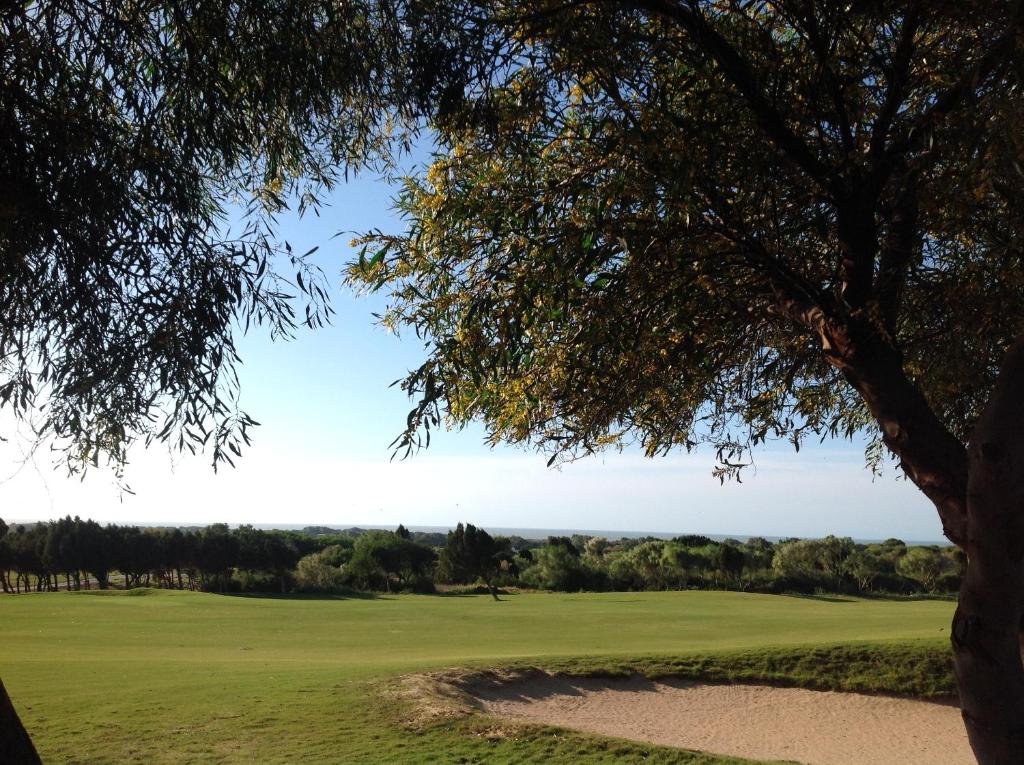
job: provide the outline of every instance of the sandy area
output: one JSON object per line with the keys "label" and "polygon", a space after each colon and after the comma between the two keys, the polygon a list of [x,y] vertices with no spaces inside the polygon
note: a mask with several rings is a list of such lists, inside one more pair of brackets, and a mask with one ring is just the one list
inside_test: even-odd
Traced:
{"label": "sandy area", "polygon": [[488,713],[617,737],[753,759],[794,761],[808,765],[974,765],[958,709],[951,705],[880,696],[746,685],[711,685],[672,681],[656,682],[641,678],[616,680],[548,677],[510,684],[492,683],[478,685],[471,690]]}

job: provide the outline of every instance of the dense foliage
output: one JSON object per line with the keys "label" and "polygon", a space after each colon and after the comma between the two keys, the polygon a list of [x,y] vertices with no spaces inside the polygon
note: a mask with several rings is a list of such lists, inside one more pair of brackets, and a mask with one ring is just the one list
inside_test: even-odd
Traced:
{"label": "dense foliage", "polygon": [[235,335],[253,325],[265,325],[273,337],[288,336],[299,325],[319,326],[330,316],[323,276],[276,234],[275,214],[286,208],[315,209],[335,181],[373,160],[392,139],[398,146],[417,96],[399,58],[405,9],[385,2],[306,0],[289,3],[75,0],[6,4],[0,12],[5,72],[0,83],[0,408],[31,422],[37,435],[55,438],[72,469],[109,457],[120,465],[131,442],[141,436],[171,441],[180,448],[210,448],[215,464],[238,454],[253,420],[238,409]]}
{"label": "dense foliage", "polygon": [[686,2],[497,4],[467,0],[434,9],[471,34],[437,42],[460,51],[464,67],[450,76],[467,86],[458,110],[437,123],[436,161],[408,178],[397,205],[408,225],[400,235],[371,232],[350,272],[351,283],[392,297],[382,323],[430,339],[428,359],[403,382],[417,402],[400,445],[415,448],[433,425],[483,421],[495,441],[533,443],[558,460],[637,440],[649,455],[708,442],[718,451],[720,476],[737,473],[749,446],[767,438],[866,433],[872,441],[868,459],[877,465],[884,443],[939,509],[951,539],[962,544],[967,473],[964,443],[994,383],[1024,307],[1024,271],[1017,242],[1024,227],[1020,189],[1019,6],[1003,3],[742,3]]}
{"label": "dense foliage", "polygon": [[5,592],[144,586],[215,591],[345,592],[358,590],[432,592],[436,589],[481,585],[496,596],[498,587],[519,587],[561,591],[617,591],[723,589],[770,593],[819,591],[852,594],[955,593],[964,570],[964,556],[953,547],[909,546],[897,539],[861,545],[848,538],[794,539],[772,542],[762,538],[715,540],[700,535],[612,540],[579,535],[538,540],[493,536],[469,523],[446,534],[354,529],[342,531],[325,528],[297,531],[266,531],[247,526],[230,529],[222,523],[196,529],[101,526],[93,521],[67,518],[55,522],[16,526],[0,539],[0,584]]}
{"label": "dense foliage", "polygon": [[246,525],[232,530],[222,523],[198,529],[158,528],[141,529],[133,526],[100,525],[94,521],[68,517],[54,522],[14,526],[0,541],[0,583],[4,592],[51,591],[59,589],[108,588],[112,583],[125,588],[149,586],[223,591],[243,587],[287,591],[293,580],[293,571],[300,557],[337,540],[284,532],[258,530]]}
{"label": "dense foliage", "polygon": [[447,536],[439,560],[438,574],[441,579],[455,583],[472,583],[481,580],[496,599],[494,585],[495,580],[505,574],[514,574],[516,570],[514,566],[513,552],[510,540],[504,537],[494,538],[484,530],[469,524],[464,525],[460,522]]}

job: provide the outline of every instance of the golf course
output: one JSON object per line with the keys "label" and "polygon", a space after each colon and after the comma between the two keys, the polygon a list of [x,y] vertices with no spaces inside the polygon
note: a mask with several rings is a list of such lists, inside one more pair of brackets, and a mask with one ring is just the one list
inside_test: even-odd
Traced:
{"label": "golf course", "polygon": [[477,713],[424,716],[403,688],[409,675],[446,669],[536,668],[583,675],[630,674],[891,693],[922,697],[949,696],[953,686],[948,670],[948,627],[954,607],[952,601],[798,597],[703,591],[569,594],[509,593],[499,603],[484,595],[325,597],[244,597],[142,589],[130,591],[31,594],[0,600],[0,674],[45,763],[419,763],[620,762],[727,763],[735,760],[527,724],[507,725]]}

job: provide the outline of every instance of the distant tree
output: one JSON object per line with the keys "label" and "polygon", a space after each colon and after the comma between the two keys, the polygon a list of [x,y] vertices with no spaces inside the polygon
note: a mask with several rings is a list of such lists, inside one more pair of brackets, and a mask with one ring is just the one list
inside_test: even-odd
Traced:
{"label": "distant tree", "polygon": [[[289,572],[296,567],[299,557],[299,552],[295,545],[280,533],[268,533],[264,540],[264,562],[265,570],[272,572],[277,576],[281,592],[287,592]],[[347,552],[346,548],[340,548]]]}
{"label": "distant tree", "polygon": [[685,547],[700,547],[719,544],[707,536],[692,534],[679,536],[674,538],[673,541]]}
{"label": "distant tree", "polygon": [[5,541],[9,528],[7,524],[0,517],[0,586],[5,594],[12,591],[9,579],[9,573],[12,562],[12,558],[9,547]]}
{"label": "distant tree", "polygon": [[561,547],[569,554],[575,557],[579,557],[581,550],[577,547],[572,538],[565,536],[549,536],[547,539],[547,546],[552,547]]}
{"label": "distant tree", "polygon": [[411,539],[412,535],[401,523],[394,532],[397,537],[404,539]]}
{"label": "distant tree", "polygon": [[578,554],[574,554],[563,544],[557,543],[532,550],[532,563],[521,572],[520,579],[524,584],[541,589],[568,592],[577,592],[587,588],[587,572]]}
{"label": "distant tree", "polygon": [[610,544],[607,538],[598,536],[588,538],[585,544],[585,552],[590,555],[598,558],[602,557],[605,551],[609,549]]}
{"label": "distant tree", "polygon": [[342,586],[344,579],[344,575],[341,568],[341,562],[349,556],[343,554],[343,549],[339,546],[329,546],[323,550],[303,557],[296,563],[296,583],[299,589],[318,592],[330,592],[338,590]]}
{"label": "distant tree", "polygon": [[48,574],[42,559],[42,553],[45,545],[46,527],[43,523],[28,527],[20,524],[15,528],[15,532],[7,537],[16,573],[15,586],[16,591],[28,591],[34,586],[36,591],[42,591],[49,580]]}
{"label": "distant tree", "polygon": [[834,586],[837,590],[841,589],[841,584],[845,571],[845,561],[854,550],[855,546],[853,540],[848,537],[840,538],[830,535],[823,539],[812,542],[816,549],[819,565],[824,573],[832,580]]}
{"label": "distant tree", "polygon": [[843,564],[843,571],[855,580],[860,591],[865,592],[870,591],[876,579],[892,572],[892,564],[881,555],[868,549],[857,549],[846,558]]}
{"label": "distant tree", "polygon": [[880,543],[875,543],[867,546],[866,548],[888,560],[894,567],[896,561],[904,555],[908,549],[906,543],[901,540],[893,538],[890,538]]}
{"label": "distant tree", "polygon": [[672,541],[664,544],[662,552],[662,564],[667,585],[681,589],[687,585],[692,570],[702,568],[707,560],[694,548],[684,547]]}
{"label": "distant tree", "polygon": [[201,575],[204,588],[216,587],[220,592],[224,592],[232,569],[238,562],[239,543],[226,524],[218,523],[206,527],[199,535],[195,563]]}
{"label": "distant tree", "polygon": [[727,579],[736,579],[742,573],[745,563],[745,557],[741,549],[736,545],[723,543],[718,547],[717,564],[718,568]]}
{"label": "distant tree", "polygon": [[943,573],[952,569],[951,561],[945,558],[937,548],[916,546],[908,548],[907,553],[896,562],[896,569],[903,575],[918,582],[927,590],[931,592],[935,591],[936,582]]}
{"label": "distant tree", "polygon": [[486,531],[468,523],[464,525],[460,522],[453,531],[448,532],[446,543],[439,556],[439,566],[442,574],[451,581],[470,583],[478,579],[483,581],[494,600],[499,600],[494,580],[514,558],[509,540],[492,538]]}
{"label": "distant tree", "polygon": [[109,532],[93,520],[87,520],[81,525],[80,536],[83,552],[83,569],[91,576],[95,578],[100,589],[107,589],[109,585],[109,572],[114,566],[112,558],[111,540]]}
{"label": "distant tree", "polygon": [[[663,555],[666,544],[661,540],[650,540],[633,547],[624,553],[624,561],[635,573],[636,578],[641,584],[641,589],[661,590],[666,588],[667,580]],[[616,572],[621,578],[625,572],[620,568]]]}
{"label": "distant tree", "polygon": [[772,563],[772,567],[776,574],[784,577],[808,580],[813,580],[819,577],[820,569],[817,552],[817,548],[813,540],[780,541],[775,547]]}
{"label": "distant tree", "polygon": [[334,544],[326,547],[318,552],[321,560],[328,565],[339,568],[347,563],[351,560],[353,553],[353,547],[340,544]]}
{"label": "distant tree", "polygon": [[434,549],[388,532],[370,531],[358,537],[353,547],[352,556],[345,570],[369,587],[378,581],[386,591],[390,591],[393,577],[399,587],[411,586],[415,589],[426,589],[436,558]]}
{"label": "distant tree", "polygon": [[763,537],[752,537],[743,545],[750,562],[751,569],[769,569],[771,566],[772,557],[774,549],[774,544]]}

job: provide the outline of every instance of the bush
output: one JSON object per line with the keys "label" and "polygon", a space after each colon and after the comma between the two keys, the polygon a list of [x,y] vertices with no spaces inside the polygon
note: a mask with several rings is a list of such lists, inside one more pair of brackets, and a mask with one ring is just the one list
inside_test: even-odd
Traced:
{"label": "bush", "polygon": [[793,591],[785,578],[776,576],[768,571],[756,571],[743,576],[739,584],[739,589],[744,592],[764,594],[781,594],[788,591]]}
{"label": "bush", "polygon": [[914,594],[922,592],[922,587],[918,582],[896,574],[879,576],[874,579],[872,587],[873,592],[906,595]]}
{"label": "bush", "polygon": [[588,578],[583,564],[578,556],[570,553],[564,544],[544,547],[534,551],[534,563],[522,573],[521,579],[526,585],[540,589],[568,592],[576,592],[586,589]]}
{"label": "bush", "polygon": [[[282,592],[281,578],[276,573],[265,571],[252,571],[245,569],[236,569],[227,588],[233,592]],[[285,589],[290,589],[294,584],[294,577],[287,572]]]}
{"label": "bush", "polygon": [[345,578],[341,567],[329,564],[330,555],[326,556],[322,553],[314,553],[300,559],[297,565],[295,575],[296,586],[298,590],[306,592],[336,592],[344,589]]}
{"label": "bush", "polygon": [[939,593],[948,594],[959,592],[961,584],[961,576],[954,572],[948,572],[942,574],[935,580],[934,591]]}

